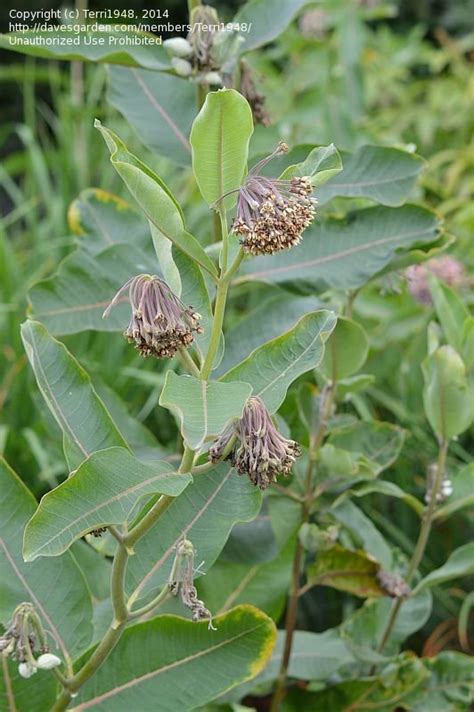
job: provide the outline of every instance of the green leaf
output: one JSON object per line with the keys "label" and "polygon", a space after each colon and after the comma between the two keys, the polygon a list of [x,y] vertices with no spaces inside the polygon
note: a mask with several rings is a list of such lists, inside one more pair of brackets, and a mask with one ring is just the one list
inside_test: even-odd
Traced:
{"label": "green leaf", "polygon": [[69,464],[72,470],[93,452],[114,446],[128,447],[108,412],[92,386],[89,376],[69,352],[65,346],[50,336],[43,325],[34,321],[26,321],[21,328],[21,334],[27,355],[36,377],[39,389],[46,403],[62,430]]}
{"label": "green leaf", "polygon": [[18,662],[2,656],[0,660],[0,709],[6,712],[41,712],[52,709],[57,696],[57,683],[53,676],[48,674],[35,674],[25,684],[25,679],[20,676],[18,670]]}
{"label": "green leaf", "polygon": [[424,166],[424,162],[419,156],[394,148],[367,145],[360,148],[352,155],[343,155],[343,170],[317,192],[318,204],[324,204],[335,197],[358,197],[367,198],[388,206],[399,206],[406,200],[415,185],[417,178]]}
{"label": "green leaf", "polygon": [[[110,655],[107,665],[100,668],[75,701],[77,712],[98,707],[105,712],[126,712],[135,707],[139,698],[140,709],[156,709],[157,699],[162,712],[186,712],[206,703],[240,683],[256,676],[268,661],[275,643],[276,633],[274,624],[265,614],[250,606],[239,606],[228,613],[215,619],[216,632],[209,630],[206,621],[195,623],[173,616],[162,616],[126,629],[119,643]],[[192,680],[192,685],[183,684],[183,680]]]}
{"label": "green leaf", "polygon": [[183,166],[189,166],[191,162],[191,149],[188,139],[196,109],[195,87],[191,82],[181,80],[167,74],[123,67],[109,66],[108,100],[126,119],[136,132],[141,141],[152,151]]}
{"label": "green leaf", "polygon": [[334,546],[326,550],[319,551],[316,556],[316,562],[307,567],[307,575],[308,585],[315,586],[326,586],[350,593],[362,598],[382,596],[386,595],[379,583],[376,576],[380,569],[380,565],[374,558],[362,551],[354,551],[347,549],[336,543]]}
{"label": "green leaf", "polygon": [[68,661],[87,647],[92,635],[92,607],[90,595],[84,578],[70,553],[54,560],[39,563],[25,564],[22,557],[23,528],[36,509],[36,500],[4,460],[0,458],[0,479],[2,496],[0,500],[0,621],[4,627],[10,621],[14,608],[23,601],[30,601],[35,607],[45,627],[57,641],[61,657]]}
{"label": "green leaf", "polygon": [[236,279],[236,283],[249,280],[267,281],[320,292],[332,288],[353,289],[361,286],[386,267],[401,249],[406,250],[416,245],[433,242],[437,237],[440,224],[435,214],[417,206],[407,205],[396,209],[379,206],[357,211],[342,219],[329,218],[315,223],[305,231],[303,242],[290,251],[271,256],[258,257],[244,263],[241,269],[243,274]]}
{"label": "green leaf", "polygon": [[357,545],[361,546],[387,569],[391,569],[392,555],[391,550],[383,537],[367,516],[351,501],[344,501],[331,509],[331,514],[348,529]]}
{"label": "green leaf", "polygon": [[160,405],[171,410],[178,420],[183,437],[187,446],[195,450],[200,449],[208,438],[219,435],[229,421],[241,416],[246,401],[250,396],[252,389],[249,384],[235,381],[227,383],[202,381],[189,375],[179,376],[172,371],[167,371],[166,380],[159,401]]}
{"label": "green leaf", "polygon": [[207,255],[197,240],[185,230],[181,211],[175,199],[167,187],[156,174],[130,152],[119,137],[96,120],[95,125],[102,134],[111,154],[111,162],[148,218],[166,238],[175,244],[184,252],[197,262],[212,275],[217,275],[217,270],[213,262]]}
{"label": "green leaf", "polygon": [[448,558],[445,564],[439,568],[434,570],[418,583],[413,592],[415,594],[421,591],[427,587],[431,587],[453,579],[469,575],[474,573],[474,543],[471,542],[456,549]]}
{"label": "green leaf", "polygon": [[376,493],[401,499],[405,501],[420,517],[426,507],[415,497],[406,492],[393,482],[385,480],[373,480],[375,481],[361,483],[342,493],[342,495],[337,499],[336,504],[338,504],[350,497],[354,496],[359,498],[369,494]]}
{"label": "green leaf", "polygon": [[450,287],[442,283],[432,274],[428,274],[428,281],[436,313],[447,341],[454,348],[460,352],[465,320],[470,316],[468,310],[462,301]]}
{"label": "green leaf", "polygon": [[67,550],[75,540],[85,535],[93,529],[126,522],[138,503],[144,496],[157,493],[177,497],[193,479],[190,474],[177,474],[169,464],[161,461],[145,464],[136,459],[126,449],[114,447],[95,453],[83,462],[71,477],[43,497],[38,508],[25,530],[23,554],[26,561],[32,561],[41,556],[56,556]]}
{"label": "green leaf", "polygon": [[455,651],[443,651],[434,658],[426,658],[422,660],[430,675],[423,685],[423,697],[418,704],[413,705],[413,712],[426,712],[430,710],[443,710],[443,712],[462,712],[471,708],[474,701],[474,660],[472,656]]}
{"label": "green leaf", "polygon": [[467,507],[474,505],[474,464],[472,463],[464,467],[460,472],[456,472],[452,477],[453,491],[447,502],[437,507],[434,514],[434,520],[443,520],[454,513]]}
{"label": "green leaf", "polygon": [[192,541],[199,561],[204,560],[204,564],[196,575],[209,570],[221,551],[234,524],[240,521],[249,521],[257,515],[261,505],[262,497],[261,492],[251,484],[247,478],[241,477],[225,462],[208,472],[200,474],[187,489],[185,495],[174,500],[148,534],[136,544],[134,556],[129,559],[126,587],[128,591],[133,591],[133,600],[148,596],[160,586],[166,583],[173,563],[177,543],[185,537]]}
{"label": "green leaf", "polygon": [[340,155],[333,143],[327,146],[319,146],[314,148],[303,162],[287,167],[279,178],[288,179],[297,176],[305,176],[311,178],[311,182],[314,187],[319,187],[325,183],[342,170],[342,164]]}
{"label": "green leaf", "polygon": [[[242,182],[246,169],[249,143],[253,130],[253,121],[251,109],[246,99],[234,89],[224,89],[208,93],[204,104],[193,124],[190,137],[192,152],[193,169],[201,194],[208,204],[213,204],[226,193],[238,189]],[[230,196],[223,203],[228,207],[235,203],[235,197]]]}
{"label": "green leaf", "polygon": [[438,437],[446,441],[461,433],[468,428],[473,419],[472,396],[467,382],[465,366],[460,356],[452,347],[447,345],[439,348],[433,353],[426,357],[422,365],[425,384],[423,392],[424,409],[431,426]]}
{"label": "green leaf", "polygon": [[474,317],[468,317],[464,323],[461,338],[461,353],[468,372],[471,372],[474,367]]}
{"label": "green leaf", "polygon": [[[97,62],[143,67],[157,71],[169,70],[171,66],[165,49],[160,45],[158,37],[140,31],[124,32],[114,28],[110,31],[103,30],[87,31],[78,32],[66,26],[61,26],[54,29],[54,35],[48,30],[30,30],[14,32],[0,36],[0,47],[25,54],[48,59]],[[38,43],[42,40],[46,42],[51,40],[52,36],[59,39],[59,44],[50,44],[46,46]],[[142,38],[142,42],[134,44],[137,38]],[[123,44],[128,37],[130,45]],[[89,43],[85,44],[86,38]]]}
{"label": "green leaf", "polygon": [[285,605],[295,546],[294,536],[275,559],[271,561],[251,565],[243,563],[233,563],[219,558],[207,575],[200,578],[197,584],[199,598],[203,599],[209,609],[220,614],[239,604],[250,604],[254,605],[269,615],[275,620],[279,619]]}
{"label": "green leaf", "polygon": [[223,360],[217,372],[219,375],[242,361],[254,350],[263,343],[276,337],[291,329],[302,316],[323,306],[322,302],[314,297],[296,297],[286,292],[272,296],[261,303],[241,318],[235,326],[230,325],[226,333],[226,348]]}
{"label": "green leaf", "polygon": [[368,712],[373,709],[379,712],[392,712],[396,709],[412,709],[412,702],[420,696],[422,684],[429,674],[421,660],[408,653],[400,662],[390,663],[378,677],[368,677],[345,681],[327,688],[320,692],[297,691],[287,698],[287,703],[291,705],[290,709],[297,709],[301,712],[312,712],[316,710],[327,710],[333,712]]}
{"label": "green leaf", "polygon": [[339,317],[335,328],[328,340],[323,359],[320,365],[321,372],[329,379],[336,381],[351,376],[361,368],[367,358],[369,347],[368,338],[363,328],[357,323],[345,317]]}
{"label": "green leaf", "polygon": [[322,310],[308,314],[297,322],[294,328],[253,351],[247,359],[227,372],[222,378],[225,382],[239,380],[250,383],[253,387],[253,394],[260,397],[272,413],[279,409],[286,396],[287,389],[296,378],[307,371],[318,366],[324,353],[324,344],[336,325],[336,317],[333,312]]}
{"label": "green leaf", "polygon": [[150,236],[146,222],[127,202],[111,193],[97,188],[90,188],[81,192],[78,198],[71,203],[68,212],[68,222],[71,229],[78,237],[79,244],[92,254],[96,254],[114,245],[123,243],[138,247],[146,252],[150,246]]}
{"label": "green leaf", "polygon": [[92,596],[95,603],[108,599],[110,595],[110,590],[111,560],[107,558],[96,550],[85,541],[79,540],[74,543],[70,550],[74,558],[85,578]]}
{"label": "green leaf", "polygon": [[117,291],[131,276],[142,273],[159,273],[158,264],[152,255],[147,255],[137,247],[121,244],[106,249],[94,256],[83,250],[75,251],[61,262],[55,275],[34,285],[29,294],[31,316],[43,322],[52,334],[63,335],[89,330],[102,331],[123,331],[130,318],[130,307],[124,299],[111,312],[107,319],[102,318],[103,313]]}
{"label": "green leaf", "polygon": [[[241,31],[243,42],[241,46],[241,52],[247,52],[271,41],[280,35],[302,6],[306,5],[308,0],[249,0],[238,12],[231,23],[245,26]],[[247,24],[248,30],[244,29]]]}
{"label": "green leaf", "polygon": [[405,431],[399,427],[388,423],[377,421],[366,422],[362,421],[334,429],[329,436],[328,442],[336,447],[347,450],[360,457],[365,458],[376,476],[394,463],[399,456],[405,437]]}

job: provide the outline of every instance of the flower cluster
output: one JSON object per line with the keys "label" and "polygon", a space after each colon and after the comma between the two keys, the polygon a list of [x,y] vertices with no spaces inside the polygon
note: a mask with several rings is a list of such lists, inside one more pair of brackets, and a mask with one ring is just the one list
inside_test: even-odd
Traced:
{"label": "flower cluster", "polygon": [[415,300],[421,304],[428,306],[432,304],[432,299],[431,292],[428,281],[428,275],[431,273],[450,287],[458,288],[463,286],[466,282],[466,275],[464,265],[455,258],[448,255],[446,255],[428,260],[425,264],[412,265],[408,267],[405,273],[407,281],[408,290]]}
{"label": "flower cluster", "polygon": [[296,176],[287,180],[270,178],[260,174],[261,169],[273,158],[288,152],[288,146],[281,141],[276,150],[270,155],[256,164],[249,172],[244,183],[238,191],[237,215],[233,225],[233,232],[239,236],[243,251],[253,255],[273,254],[290,248],[299,244],[304,230],[309,226],[315,215],[314,200],[311,196],[313,190],[310,178]]}
{"label": "flower cluster", "polygon": [[222,433],[210,449],[210,457],[213,462],[219,461],[223,456],[227,447],[234,435],[236,442],[229,456],[239,474],[247,474],[253,484],[263,490],[275,481],[278,474],[289,475],[296,458],[301,455],[301,449],[298,443],[292,440],[284,438],[275,427],[269,414],[263,402],[257,397],[251,397],[247,401],[241,418]]}
{"label": "flower cluster", "polygon": [[[6,657],[10,656],[19,662],[18,670],[20,675],[25,678],[29,678],[40,669],[47,670],[57,667],[62,663],[60,658],[50,653],[43,628],[40,620],[31,603],[26,602],[20,604],[14,611],[11,622],[7,626],[5,632],[0,638],[0,654]],[[35,658],[35,653],[40,655]]]}
{"label": "flower cluster", "polygon": [[212,616],[209,610],[205,606],[204,602],[197,597],[197,591],[193,581],[195,572],[194,565],[195,550],[191,541],[184,539],[177,545],[176,556],[170,576],[168,585],[171,593],[176,596],[181,592],[181,599],[184,605],[192,611],[192,620],[196,622],[202,620],[208,620],[210,629],[215,630],[212,624]]}
{"label": "flower cluster", "polygon": [[123,293],[128,289],[128,299],[132,309],[132,318],[123,335],[135,346],[142,356],[153,356],[157,358],[169,358],[174,356],[180,348],[190,346],[194,340],[193,333],[202,333],[202,329],[199,324],[200,315],[195,312],[191,306],[187,308],[160,277],[141,274],[130,279],[120,288],[103,314],[103,318],[106,318]]}

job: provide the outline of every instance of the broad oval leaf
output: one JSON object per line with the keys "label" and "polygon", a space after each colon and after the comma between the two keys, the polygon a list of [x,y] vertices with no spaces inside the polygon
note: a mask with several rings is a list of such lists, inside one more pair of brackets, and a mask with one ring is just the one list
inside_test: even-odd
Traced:
{"label": "broad oval leaf", "polygon": [[307,371],[318,366],[324,353],[324,345],[336,324],[336,317],[333,312],[322,310],[308,314],[297,322],[294,328],[253,351],[247,359],[227,372],[220,380],[229,381],[240,380],[250,383],[253,388],[253,394],[260,397],[272,413],[279,409],[286,396],[287,389],[296,378]]}
{"label": "broad oval leaf", "polygon": [[43,325],[34,321],[26,321],[20,329],[26,352],[36,377],[39,388],[47,405],[63,432],[69,465],[72,469],[94,452],[106,448],[116,446],[127,448],[127,444],[92,386],[89,376],[63,344],[50,336]]}
{"label": "broad oval leaf", "polygon": [[392,552],[390,547],[387,543],[384,538],[368,517],[351,500],[346,500],[331,509],[331,513],[350,533],[356,545],[361,547],[378,561],[385,569],[390,570],[392,562]]}
{"label": "broad oval leaf", "polygon": [[25,529],[23,554],[26,561],[32,561],[41,556],[56,556],[64,552],[76,540],[94,529],[127,521],[135,507],[143,496],[158,493],[177,497],[192,480],[191,474],[177,474],[169,464],[161,461],[145,464],[134,457],[126,449],[114,447],[93,454],[65,481],[43,497],[36,512]]}
{"label": "broad oval leaf", "polygon": [[111,154],[110,159],[112,164],[127,186],[137,202],[148,218],[167,239],[174,243],[184,252],[197,262],[213,276],[217,275],[217,268],[196,239],[186,231],[181,210],[178,205],[176,200],[162,180],[149,168],[131,153],[119,137],[96,120],[95,125],[100,131],[104,138]]}
{"label": "broad oval leaf", "polygon": [[[147,535],[136,544],[134,556],[129,559],[126,586],[128,591],[132,592],[132,601],[146,597],[167,581],[175,555],[176,545],[185,537],[191,540],[196,550],[198,559],[205,561],[197,574],[208,571],[223,548],[234,524],[240,521],[249,521],[257,515],[262,501],[262,494],[244,477],[239,477],[229,464],[223,463],[208,472],[199,474],[181,497],[174,500]],[[212,536],[208,535],[212,529]]]}
{"label": "broad oval leaf", "polygon": [[379,421],[367,422],[361,421],[356,423],[334,429],[329,436],[328,442],[338,448],[342,448],[365,458],[373,471],[377,475],[396,461],[403,445],[405,437],[405,431],[401,428],[390,423]]}
{"label": "broad oval leaf", "polygon": [[[60,40],[57,44],[45,44],[52,39],[52,34],[50,30],[29,30],[11,33],[0,36],[0,47],[25,54],[49,59],[96,62],[143,67],[157,71],[171,69],[169,58],[158,37],[151,34],[134,30],[130,32],[123,32],[114,27],[113,31],[101,30],[78,32],[65,26],[60,26],[54,29],[54,36]],[[44,44],[38,44],[38,38],[44,38]],[[143,41],[137,43],[137,37]],[[131,42],[125,45],[127,39]]]}
{"label": "broad oval leaf", "polygon": [[194,450],[201,448],[207,438],[218,435],[231,420],[241,416],[245,403],[251,394],[252,388],[248,383],[238,382],[232,382],[226,383],[209,381],[202,381],[194,377],[186,375],[180,376],[168,370],[164,387],[160,396],[159,403],[173,412],[179,421],[182,434],[186,444]]}
{"label": "broad oval leaf", "polygon": [[361,286],[387,266],[400,250],[424,243],[431,243],[437,238],[440,223],[436,215],[430,211],[416,206],[408,205],[396,209],[379,206],[354,212],[344,219],[327,219],[307,229],[302,243],[290,251],[271,256],[259,257],[244,263],[241,269],[242,274],[235,282],[254,280],[267,281],[312,290],[324,291],[331,288],[353,289]]}
{"label": "broad oval leaf", "polygon": [[14,608],[23,601],[30,601],[35,607],[46,629],[50,631],[58,644],[61,657],[69,662],[89,645],[92,634],[92,604],[87,584],[74,559],[69,552],[55,560],[25,564],[22,557],[23,528],[36,509],[36,502],[33,496],[4,460],[0,458],[0,480],[2,496],[0,500],[0,622],[4,625],[10,621]]}
{"label": "broad oval leaf", "polygon": [[[155,709],[158,699],[160,712],[185,712],[205,704],[238,684],[256,676],[268,661],[276,640],[275,624],[264,613],[251,606],[240,606],[214,619],[215,631],[209,630],[206,621],[194,623],[175,616],[165,615],[126,629],[119,643],[110,655],[106,666],[102,666],[79,694],[73,704],[76,712],[92,709],[114,712],[127,712],[137,708],[137,699],[140,709]],[[191,680],[193,684],[183,684],[183,680]]]}
{"label": "broad oval leaf", "polygon": [[444,565],[439,568],[434,570],[423,579],[419,583],[413,591],[414,594],[419,592],[428,587],[431,587],[447,581],[474,573],[474,543],[471,542],[458,548],[452,552]]}
{"label": "broad oval leaf", "polygon": [[191,162],[191,149],[188,139],[196,109],[195,88],[191,82],[182,80],[167,74],[125,67],[109,66],[108,101],[123,115],[145,145],[154,152],[184,166],[189,166]]}
{"label": "broad oval leaf", "polygon": [[[253,130],[252,112],[246,99],[234,89],[224,89],[208,93],[204,105],[194,121],[190,137],[192,148],[193,171],[203,198],[211,205],[227,193],[240,187],[246,169],[249,143]],[[230,207],[236,200],[230,196],[223,203]]]}
{"label": "broad oval leaf", "polygon": [[308,586],[326,586],[350,593],[362,598],[382,596],[386,595],[377,578],[381,566],[374,558],[362,551],[353,551],[336,544],[329,549],[320,551],[316,555],[315,563],[308,566],[307,571]]}
{"label": "broad oval leaf", "polygon": [[424,161],[420,157],[402,150],[394,148],[368,145],[360,148],[352,155],[343,155],[343,170],[317,191],[318,204],[324,204],[335,197],[358,197],[367,198],[388,206],[397,206],[402,204],[408,197],[416,182],[417,178],[424,166]]}
{"label": "broad oval leaf", "polygon": [[233,20],[233,24],[248,26],[248,30],[242,30],[241,36],[243,40],[241,47],[241,52],[246,52],[272,41],[285,29],[301,7],[307,4],[307,0],[249,0],[238,12]]}
{"label": "broad oval leaf", "polygon": [[336,326],[327,343],[320,369],[325,376],[335,382],[353,375],[362,367],[367,357],[369,346],[368,338],[362,326],[350,319],[339,316]]}

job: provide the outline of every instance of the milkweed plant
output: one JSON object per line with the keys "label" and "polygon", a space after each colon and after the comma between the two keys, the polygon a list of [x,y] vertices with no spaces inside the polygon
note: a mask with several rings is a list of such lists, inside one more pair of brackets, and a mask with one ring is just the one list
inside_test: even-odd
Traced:
{"label": "milkweed plant", "polygon": [[[1,709],[31,712],[98,709],[108,711],[268,709],[272,710],[465,710],[472,702],[473,666],[466,654],[449,650],[429,658],[414,654],[407,640],[429,621],[435,585],[473,572],[474,544],[464,544],[436,569],[423,557],[434,527],[465,506],[449,448],[472,423],[472,318],[441,271],[428,268],[449,243],[436,213],[409,200],[424,161],[401,147],[362,145],[352,154],[330,145],[298,144],[274,126],[247,55],[276,37],[305,3],[282,0],[270,28],[273,2],[251,0],[228,26],[220,22],[217,9],[191,2],[189,33],[143,51],[132,48],[91,54],[81,32],[75,51],[45,49],[49,58],[109,63],[109,97],[149,149],[135,156],[115,131],[96,120],[110,163],[127,189],[131,204],[101,189],[86,189],[70,207],[68,220],[79,244],[51,277],[34,285],[21,335],[37,388],[60,431],[69,476],[37,502],[5,461],[1,461]],[[421,497],[382,476],[399,458],[408,432],[399,423],[379,421],[377,407],[365,407],[374,378],[363,371],[373,339],[356,309],[359,292],[370,282],[407,269],[407,289],[432,313],[422,364],[424,413],[437,456],[429,462]],[[151,406],[179,436],[168,449],[125,409],[119,372],[130,362],[150,391]],[[381,532],[363,507],[368,496],[397,500],[417,522],[418,538],[411,551],[403,552],[387,530]],[[96,385],[60,337],[90,331],[103,332],[103,369],[115,397]],[[304,629],[304,600],[324,610],[339,611],[339,622],[321,615],[319,632]],[[158,156],[179,167],[166,183],[155,170]],[[186,226],[189,211],[198,236]],[[12,47],[34,55],[35,46]],[[74,32],[62,25],[59,36]]]}

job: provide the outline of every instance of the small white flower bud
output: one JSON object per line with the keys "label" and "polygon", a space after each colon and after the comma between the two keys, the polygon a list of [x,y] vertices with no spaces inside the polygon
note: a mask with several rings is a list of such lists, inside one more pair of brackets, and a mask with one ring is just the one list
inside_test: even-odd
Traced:
{"label": "small white flower bud", "polygon": [[175,57],[170,61],[177,75],[183,77],[189,77],[192,72],[192,66],[187,60]]}
{"label": "small white flower bud", "polygon": [[23,662],[19,664],[18,669],[20,676],[27,679],[37,672],[37,669],[31,663],[27,662]]}
{"label": "small white flower bud", "polygon": [[174,38],[168,39],[163,42],[163,45],[173,56],[181,58],[186,58],[191,56],[193,51],[191,45],[186,39],[179,37]]}
{"label": "small white flower bud", "polygon": [[204,78],[205,82],[210,85],[215,85],[222,86],[223,81],[219,73],[211,71],[206,74]]}
{"label": "small white flower bud", "polygon": [[37,667],[43,670],[48,670],[54,668],[58,666],[62,663],[61,659],[57,656],[53,654],[49,653],[44,653],[38,657],[37,662]]}

